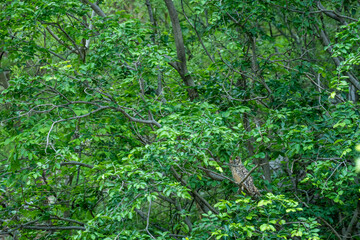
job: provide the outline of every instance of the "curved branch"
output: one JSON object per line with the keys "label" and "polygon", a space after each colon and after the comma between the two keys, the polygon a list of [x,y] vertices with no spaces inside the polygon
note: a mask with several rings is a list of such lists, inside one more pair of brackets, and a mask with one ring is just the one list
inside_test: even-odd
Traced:
{"label": "curved branch", "polygon": [[160,128],[161,128],[162,125],[156,121],[154,120],[146,120],[135,118],[129,115],[125,110],[120,107],[116,108],[113,108],[116,110],[120,112],[125,115],[125,117],[129,119],[130,121],[142,123],[148,124],[152,124]]}
{"label": "curved branch", "polygon": [[103,107],[101,107],[93,111],[83,115],[72,117],[65,119],[63,119],[53,122],[47,135],[46,144],[46,148],[48,147],[50,140],[50,135],[54,126],[58,123],[70,120],[78,119],[83,118],[100,111],[105,109],[109,109],[111,107],[105,106]]}
{"label": "curved branch", "polygon": [[228,177],[211,170],[200,166],[197,167],[202,170],[212,179],[217,181],[221,181],[225,179],[235,184],[237,184],[234,180]]}
{"label": "curved branch", "polygon": [[179,174],[172,165],[170,168],[170,169],[173,173],[173,174],[177,181],[179,181],[183,186],[187,187],[190,191],[191,195],[193,195],[193,196],[197,202],[199,201],[212,211],[215,214],[219,214],[219,212],[212,206],[197,192],[193,190],[189,187],[187,183]]}
{"label": "curved branch", "polygon": [[342,24],[348,25],[344,19],[348,19],[352,21],[357,21],[359,20],[350,17],[341,15],[336,12],[332,10],[328,10],[322,5],[320,1],[318,1],[317,6],[319,10],[329,17],[338,21]]}

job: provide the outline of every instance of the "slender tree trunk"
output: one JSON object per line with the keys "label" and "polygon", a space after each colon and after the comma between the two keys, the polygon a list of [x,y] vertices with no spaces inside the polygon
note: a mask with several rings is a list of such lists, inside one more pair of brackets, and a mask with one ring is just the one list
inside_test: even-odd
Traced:
{"label": "slender tree trunk", "polygon": [[195,89],[195,85],[194,81],[192,77],[189,73],[187,68],[185,48],[181,29],[176,9],[172,0],[164,0],[168,10],[170,17],[172,25],[174,38],[177,52],[177,57],[179,61],[171,64],[177,71],[182,79],[185,85],[191,88],[187,88],[187,92],[191,100],[193,100],[199,97],[197,90]]}

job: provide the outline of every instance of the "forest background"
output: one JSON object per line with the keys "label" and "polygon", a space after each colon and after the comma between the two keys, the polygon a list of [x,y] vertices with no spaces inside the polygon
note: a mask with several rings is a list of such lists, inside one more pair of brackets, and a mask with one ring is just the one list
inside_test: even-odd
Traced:
{"label": "forest background", "polygon": [[[117,0],[0,0],[0,9],[0,173],[0,238],[5,239],[351,239],[360,239],[360,206],[359,177],[356,172],[357,145],[360,133],[359,105],[360,73],[359,0],[262,0]],[[251,183],[259,192],[251,192],[246,184]],[[237,156],[241,163],[233,161]]]}

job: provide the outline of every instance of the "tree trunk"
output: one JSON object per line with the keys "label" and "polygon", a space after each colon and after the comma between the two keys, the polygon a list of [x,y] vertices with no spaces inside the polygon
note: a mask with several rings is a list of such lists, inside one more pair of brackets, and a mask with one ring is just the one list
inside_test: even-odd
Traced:
{"label": "tree trunk", "polygon": [[191,88],[187,88],[187,91],[189,96],[192,101],[197,98],[199,96],[197,91],[194,87],[196,86],[192,77],[189,73],[187,67],[186,60],[186,56],[184,43],[181,29],[178,17],[178,15],[173,2],[172,0],[164,0],[168,10],[172,24],[173,29],[173,33],[176,46],[177,53],[177,57],[179,61],[171,64],[177,71],[182,79],[185,85]]}

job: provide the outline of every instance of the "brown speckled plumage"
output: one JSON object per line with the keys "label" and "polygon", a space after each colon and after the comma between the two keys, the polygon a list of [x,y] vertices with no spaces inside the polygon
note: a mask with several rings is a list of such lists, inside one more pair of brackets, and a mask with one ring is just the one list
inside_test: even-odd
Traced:
{"label": "brown speckled plumage", "polygon": [[230,157],[230,166],[232,173],[234,179],[236,183],[240,184],[241,183],[241,186],[239,186],[243,192],[244,189],[250,196],[260,195],[260,194],[253,182],[252,176],[251,175],[247,177],[245,181],[241,181],[249,174],[249,172],[242,163],[241,159],[237,156],[233,161]]}

